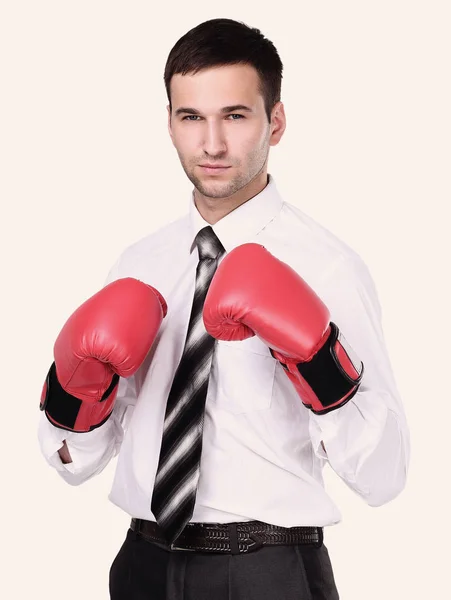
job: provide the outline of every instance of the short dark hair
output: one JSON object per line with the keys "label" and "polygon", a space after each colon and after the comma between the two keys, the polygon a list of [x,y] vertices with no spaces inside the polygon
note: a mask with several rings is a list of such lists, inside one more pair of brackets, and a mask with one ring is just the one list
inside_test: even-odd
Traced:
{"label": "short dark hair", "polygon": [[201,70],[212,67],[239,64],[247,64],[253,66],[259,75],[260,81],[260,91],[264,99],[266,113],[269,121],[273,106],[280,100],[283,65],[274,44],[269,40],[256,28],[252,28],[241,22],[224,18],[219,18],[205,21],[189,31],[178,40],[169,53],[164,72],[164,80],[170,107],[172,108],[170,90],[170,85],[173,75],[180,74],[196,73]]}

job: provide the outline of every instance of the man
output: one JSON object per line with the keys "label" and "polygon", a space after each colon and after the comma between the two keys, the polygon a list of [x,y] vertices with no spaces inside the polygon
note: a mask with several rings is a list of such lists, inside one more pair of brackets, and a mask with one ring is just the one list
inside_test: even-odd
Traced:
{"label": "man", "polygon": [[185,173],[194,186],[187,215],[127,248],[111,271],[106,286],[72,315],[55,343],[55,359],[44,386],[41,407],[45,412],[39,433],[43,454],[67,482],[78,485],[101,471],[113,456],[120,453],[110,499],[132,517],[131,527],[110,571],[110,598],[291,600],[339,598],[322,530],[340,520],[340,513],[323,488],[322,469],[326,462],[368,505],[377,506],[394,499],[405,486],[410,437],[383,340],[377,294],[365,264],[350,248],[279,195],[273,177],[267,172],[269,148],[279,142],[285,130],[285,113],[280,97],[282,64],[275,48],[258,30],[232,20],[218,19],[202,23],[182,37],[171,51],[165,68],[169,132]]}

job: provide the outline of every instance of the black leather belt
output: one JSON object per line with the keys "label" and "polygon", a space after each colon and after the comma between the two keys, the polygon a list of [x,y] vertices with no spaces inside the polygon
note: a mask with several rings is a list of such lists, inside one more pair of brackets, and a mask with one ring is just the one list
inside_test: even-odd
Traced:
{"label": "black leather belt", "polygon": [[168,550],[179,550],[227,554],[239,554],[252,552],[264,546],[293,545],[300,544],[319,548],[323,542],[323,530],[319,527],[300,526],[287,528],[268,524],[260,521],[255,521],[228,523],[189,523],[173,544],[168,544],[160,527],[156,522],[133,518],[131,522],[131,529],[142,536],[146,540],[162,546]]}

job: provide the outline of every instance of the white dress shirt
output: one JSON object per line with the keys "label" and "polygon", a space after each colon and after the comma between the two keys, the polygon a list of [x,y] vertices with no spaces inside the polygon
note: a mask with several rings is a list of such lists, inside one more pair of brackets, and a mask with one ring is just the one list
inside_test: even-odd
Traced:
{"label": "white dress shirt", "polygon": [[[326,461],[344,482],[373,507],[388,502],[404,488],[409,457],[409,433],[384,341],[377,293],[366,265],[353,250],[293,205],[283,201],[278,192],[273,177],[263,191],[211,226],[227,252],[246,242],[257,242],[297,271],[325,302],[334,321],[366,367],[359,392],[342,408],[320,416],[305,408],[283,369],[258,336],[239,342],[216,341],[205,411],[201,472],[192,522],[224,522],[258,520],[281,526],[327,526],[341,521],[339,510],[324,489],[322,471]],[[208,224],[197,211],[191,192],[188,214],[125,249],[106,281],[132,276],[157,288],[167,300],[168,310],[155,342],[142,367],[130,379],[120,379],[118,396],[112,416],[103,426],[89,433],[74,433],[52,426],[43,413],[39,427],[39,439],[43,455],[68,483],[76,486],[102,471],[112,457],[119,453],[110,500],[132,516],[155,521],[150,505],[159,456],[167,396],[183,350],[193,295],[198,254],[194,239],[199,230]],[[73,462],[63,465],[57,452],[65,438]]]}

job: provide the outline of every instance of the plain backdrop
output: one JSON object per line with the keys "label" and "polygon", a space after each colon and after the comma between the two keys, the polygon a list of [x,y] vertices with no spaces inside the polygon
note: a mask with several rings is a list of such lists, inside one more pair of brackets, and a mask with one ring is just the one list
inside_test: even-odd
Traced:
{"label": "plain backdrop", "polygon": [[108,570],[125,536],[130,518],[108,501],[115,461],[98,477],[78,487],[70,487],[43,461],[37,442],[38,403],[44,377],[51,362],[53,341],[72,310],[100,288],[112,264],[127,245],[186,213],[190,188],[167,133],[163,68],[170,49],[180,36],[202,21],[216,17],[236,18],[260,29],[276,44],[284,64],[282,97],[289,122],[283,140],[271,153],[269,169],[285,199],[302,209],[354,248],[368,265],[379,292],[386,341],[410,427],[413,448],[407,488],[397,499],[380,508],[369,508],[327,467],[325,474],[327,489],[343,513],[343,523],[326,529],[325,536],[342,599],[446,598],[449,588],[448,564],[450,531],[448,438],[450,427],[449,233],[451,108],[450,77],[450,4],[445,1],[332,1],[308,2],[244,0],[238,4],[126,1],[9,0],[1,3],[0,16],[1,321],[1,374],[2,388],[0,545],[2,553],[0,597],[9,600],[26,598],[107,600]]}

